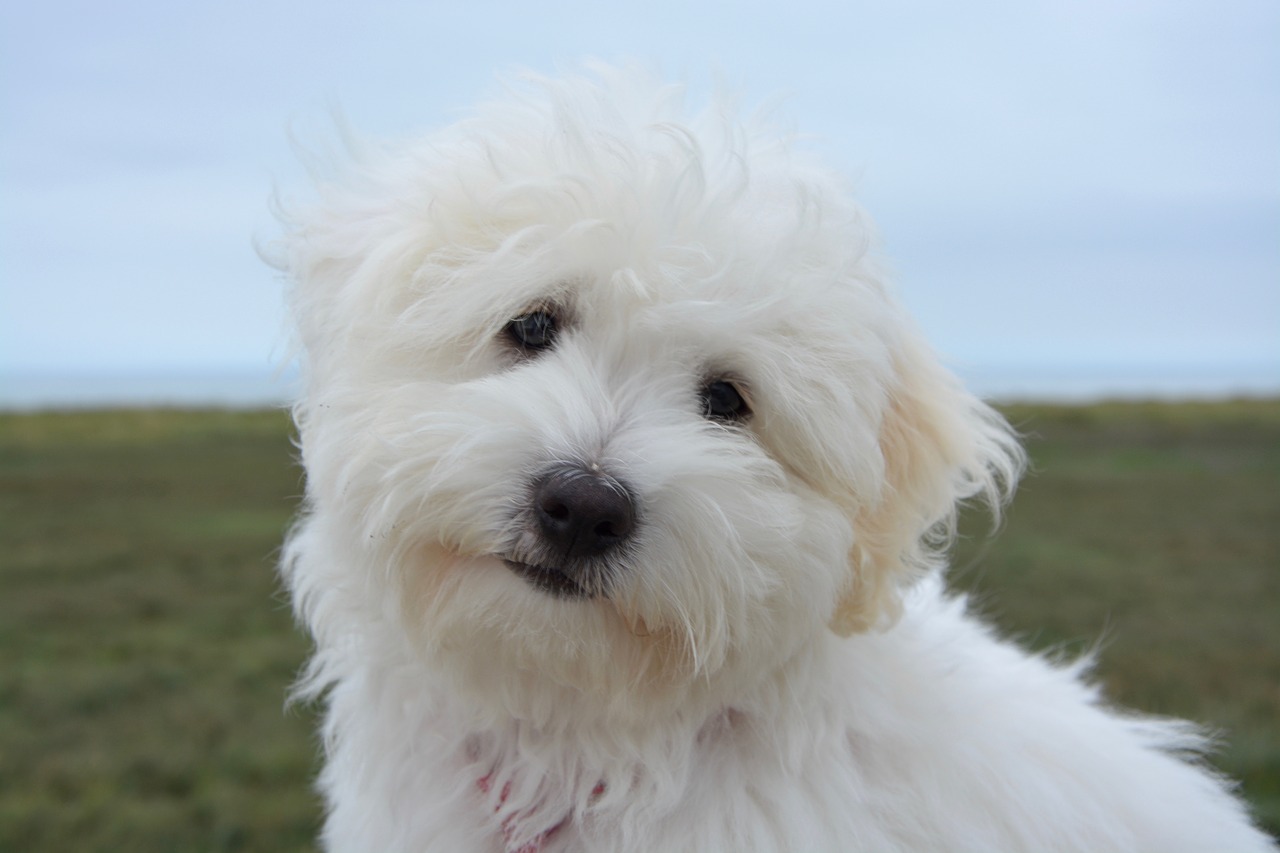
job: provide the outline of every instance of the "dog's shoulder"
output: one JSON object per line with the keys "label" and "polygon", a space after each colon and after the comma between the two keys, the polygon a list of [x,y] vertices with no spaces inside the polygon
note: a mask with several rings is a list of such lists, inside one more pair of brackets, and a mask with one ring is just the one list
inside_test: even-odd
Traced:
{"label": "dog's shoulder", "polygon": [[[886,631],[847,639],[841,660],[849,753],[859,781],[850,796],[873,797],[881,815],[898,815],[925,846],[940,849],[1268,850],[1269,841],[1252,827],[1227,784],[1202,764],[1210,742],[1191,724],[1121,712],[1107,705],[1090,677],[1092,659],[1059,660],[1026,651],[975,616],[965,598],[949,594],[939,578],[931,576],[907,594],[901,619]],[[956,838],[961,826],[972,838]]]}

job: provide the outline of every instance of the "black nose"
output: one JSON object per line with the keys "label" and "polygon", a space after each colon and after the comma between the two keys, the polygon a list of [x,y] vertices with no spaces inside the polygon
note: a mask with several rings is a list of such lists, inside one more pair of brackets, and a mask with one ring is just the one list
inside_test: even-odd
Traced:
{"label": "black nose", "polygon": [[636,524],[633,503],[626,489],[613,478],[578,467],[563,466],[551,470],[535,482],[533,493],[534,512],[540,529],[547,543],[565,557],[590,557],[602,554],[618,546],[629,536]]}

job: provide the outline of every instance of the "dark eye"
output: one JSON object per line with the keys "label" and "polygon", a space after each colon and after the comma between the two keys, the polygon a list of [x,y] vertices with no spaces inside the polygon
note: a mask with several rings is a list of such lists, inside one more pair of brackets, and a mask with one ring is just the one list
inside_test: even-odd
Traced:
{"label": "dark eye", "polygon": [[742,395],[732,382],[725,380],[717,380],[709,383],[702,391],[703,415],[709,419],[732,422],[743,420],[752,413]]}
{"label": "dark eye", "polygon": [[545,350],[552,346],[558,333],[558,324],[555,316],[546,311],[539,310],[527,313],[513,319],[505,326],[505,333],[514,343],[522,349],[533,351]]}

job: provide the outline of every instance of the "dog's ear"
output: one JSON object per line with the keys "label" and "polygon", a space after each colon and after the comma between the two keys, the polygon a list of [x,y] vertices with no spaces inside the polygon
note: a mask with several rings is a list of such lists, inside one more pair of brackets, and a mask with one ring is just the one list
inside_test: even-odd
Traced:
{"label": "dog's ear", "polygon": [[877,500],[858,509],[854,523],[855,535],[850,582],[835,611],[830,627],[844,636],[891,623],[900,612],[900,595],[905,586],[941,562],[953,537],[958,505],[967,498],[980,497],[997,513],[1012,491],[1026,459],[1015,435],[1001,415],[970,394],[921,341],[910,335],[895,356],[893,380],[877,443],[883,458],[885,483]]}

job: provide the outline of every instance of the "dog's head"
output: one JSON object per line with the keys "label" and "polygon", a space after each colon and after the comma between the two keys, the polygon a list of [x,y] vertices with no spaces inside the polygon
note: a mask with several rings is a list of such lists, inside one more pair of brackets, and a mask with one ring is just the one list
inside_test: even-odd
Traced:
{"label": "dog's head", "polygon": [[309,518],[294,540],[291,580],[317,633],[361,603],[359,619],[399,622],[422,650],[516,705],[522,682],[558,684],[606,696],[742,678],[782,662],[820,631],[861,632],[893,619],[900,591],[936,560],[960,500],[979,494],[996,500],[1015,480],[1021,455],[1006,425],[941,367],[889,291],[871,258],[872,228],[837,179],[766,130],[736,123],[721,103],[690,119],[680,109],[681,94],[624,72],[604,71],[595,77],[539,82],[442,133],[399,148],[361,151],[311,208],[295,212],[284,246],[308,387],[296,410],[308,480]]}

